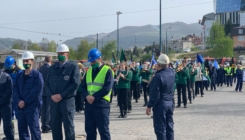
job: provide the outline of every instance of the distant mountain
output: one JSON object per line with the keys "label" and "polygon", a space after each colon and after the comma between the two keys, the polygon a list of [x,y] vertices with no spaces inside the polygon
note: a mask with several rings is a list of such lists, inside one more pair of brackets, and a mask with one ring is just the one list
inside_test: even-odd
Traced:
{"label": "distant mountain", "polygon": [[[146,25],[144,26],[128,26],[120,28],[119,32],[120,36],[119,41],[120,47],[125,49],[130,48],[135,46],[142,47],[153,44],[154,40],[158,45],[159,41],[159,26],[157,25]],[[175,40],[186,36],[190,34],[194,34],[197,36],[201,36],[202,30],[203,32],[202,26],[197,23],[192,24],[188,24],[181,22],[176,22],[172,23],[166,23],[162,25],[162,41],[166,41],[166,29],[170,27],[172,28],[168,30],[168,42],[172,40],[172,38]],[[95,42],[96,40],[96,35],[88,35],[90,36],[80,37],[76,38],[65,41],[64,43],[73,48],[76,49],[81,40],[85,39],[89,41],[90,42]],[[103,39],[103,44],[107,44],[105,43],[109,41],[117,40],[117,30],[114,31],[109,33],[105,33],[99,34],[99,47],[102,47],[102,37]]]}
{"label": "distant mountain", "polygon": [[0,40],[0,54],[5,52],[9,52],[11,47],[15,42],[17,39],[7,38],[0,38],[1,42]]}

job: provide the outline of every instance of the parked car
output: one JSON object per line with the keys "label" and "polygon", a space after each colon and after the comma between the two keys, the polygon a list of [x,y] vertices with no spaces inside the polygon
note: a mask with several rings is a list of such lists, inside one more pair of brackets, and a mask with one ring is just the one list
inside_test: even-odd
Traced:
{"label": "parked car", "polygon": [[188,53],[186,52],[191,52],[191,49],[187,48],[188,49],[184,49],[184,53],[185,52]]}

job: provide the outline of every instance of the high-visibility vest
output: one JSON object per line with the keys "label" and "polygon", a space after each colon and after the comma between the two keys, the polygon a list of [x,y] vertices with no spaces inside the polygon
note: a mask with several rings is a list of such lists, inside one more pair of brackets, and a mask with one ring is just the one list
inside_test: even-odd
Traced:
{"label": "high-visibility vest", "polygon": [[[93,95],[96,91],[97,92],[102,89],[104,84],[106,75],[108,71],[111,68],[109,67],[104,65],[101,69],[100,71],[95,78],[93,82],[92,79],[92,68],[89,68],[86,74],[87,92],[88,90],[89,94],[89,95]],[[103,97],[103,99],[107,100],[109,103],[111,99],[110,95],[111,97],[111,89],[110,91],[107,95]]]}
{"label": "high-visibility vest", "polygon": [[225,70],[227,70],[227,75],[232,75],[231,71],[231,67],[229,67]]}

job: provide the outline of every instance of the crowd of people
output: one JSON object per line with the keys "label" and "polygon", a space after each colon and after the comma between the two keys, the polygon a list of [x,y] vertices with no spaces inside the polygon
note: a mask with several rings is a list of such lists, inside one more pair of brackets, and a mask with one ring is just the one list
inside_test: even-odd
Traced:
{"label": "crowd of people", "polygon": [[[7,140],[14,140],[14,125],[13,121],[15,116],[18,121],[19,140],[24,140],[41,140],[41,133],[47,133],[52,132],[53,140],[63,140],[62,127],[63,124],[66,140],[75,140],[74,121],[74,113],[84,111],[85,119],[85,130],[87,134],[87,140],[95,140],[97,136],[96,129],[98,128],[102,140],[110,140],[109,122],[110,104],[112,101],[113,97],[117,97],[117,104],[120,110],[118,118],[126,118],[133,110],[132,101],[138,102],[141,97],[145,102],[141,105],[146,108],[146,115],[151,115],[151,108],[153,111],[153,122],[156,135],[159,140],[166,139],[170,140],[174,139],[173,120],[173,112],[175,103],[174,98],[174,92],[177,88],[177,103],[176,108],[180,108],[182,102],[187,109],[187,92],[190,105],[199,93],[204,96],[203,89],[210,89],[216,91],[216,86],[232,86],[235,82],[237,83],[235,91],[242,91],[243,75],[243,71],[240,65],[224,66],[220,65],[218,69],[211,63],[206,67],[199,62],[189,63],[186,57],[181,63],[174,69],[167,55],[159,53],[155,54],[158,58],[155,64],[145,61],[141,64],[134,61],[128,63],[123,61],[118,64],[114,64],[103,61],[101,52],[94,48],[89,51],[87,61],[91,63],[91,67],[86,70],[82,63],[78,63],[75,61],[69,61],[69,48],[64,44],[57,46],[58,61],[52,64],[52,57],[48,56],[45,57],[45,63],[37,70],[32,69],[35,58],[32,52],[26,51],[22,56],[24,70],[20,69],[11,55],[7,57],[4,64],[5,70],[0,70],[0,117],[3,121],[4,133]],[[38,122],[41,117],[41,130]]]}

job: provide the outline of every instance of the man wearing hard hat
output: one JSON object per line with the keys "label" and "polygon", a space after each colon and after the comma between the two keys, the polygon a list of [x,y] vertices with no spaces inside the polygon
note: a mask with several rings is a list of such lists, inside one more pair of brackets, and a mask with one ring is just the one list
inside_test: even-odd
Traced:
{"label": "man wearing hard hat", "polygon": [[51,103],[51,125],[53,140],[61,140],[63,139],[62,128],[62,123],[63,123],[66,140],[75,140],[74,122],[75,104],[75,100],[74,96],[76,95],[76,91],[78,86],[80,82],[80,75],[79,68],[77,64],[77,62],[68,60],[69,56],[69,50],[68,46],[64,44],[60,44],[57,48],[56,51],[58,54],[58,62],[55,62],[50,68],[47,79],[46,84],[46,92],[50,95],[52,100]]}
{"label": "man wearing hard hat", "polygon": [[[42,95],[44,83],[41,73],[33,69],[34,60],[34,56],[32,52],[27,51],[25,52],[24,52],[22,56],[24,71],[17,75],[15,84],[14,85],[14,105],[16,106],[18,125],[19,136],[20,140],[29,140],[29,139],[37,140],[41,140],[41,135],[39,123],[40,110],[42,103]],[[31,134],[31,138],[30,138],[29,131],[30,129]]]}
{"label": "man wearing hard hat", "polygon": [[87,140],[96,140],[97,136],[96,137],[97,134],[96,129],[98,128],[100,135],[102,140],[111,140],[109,129],[109,116],[110,108],[111,92],[114,80],[114,78],[112,70],[107,66],[103,64],[102,65],[102,60],[100,50],[94,48],[89,51],[88,56],[88,62],[92,63],[90,67],[85,75],[85,79],[83,80],[81,85],[83,93],[83,96],[86,97],[85,104],[85,130],[87,134]]}
{"label": "man wearing hard hat", "polygon": [[160,54],[160,55],[157,61],[158,70],[152,80],[150,84],[150,89],[149,100],[146,111],[146,114],[149,115],[151,114],[151,108],[153,108],[153,118],[154,128],[157,139],[158,140],[174,140],[173,118],[174,102],[173,104],[174,98],[174,89],[175,75],[174,71],[170,68],[168,68],[169,62],[170,64],[169,57],[165,54]]}

